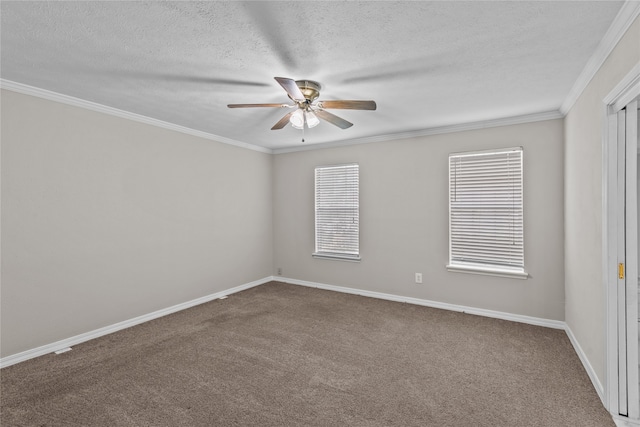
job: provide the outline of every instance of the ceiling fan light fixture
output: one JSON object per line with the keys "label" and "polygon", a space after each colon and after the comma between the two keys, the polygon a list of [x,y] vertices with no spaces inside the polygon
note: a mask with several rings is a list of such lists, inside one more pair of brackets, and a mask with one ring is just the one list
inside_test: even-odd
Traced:
{"label": "ceiling fan light fixture", "polygon": [[346,129],[354,125],[350,122],[325,110],[328,109],[374,110],[378,107],[373,100],[342,100],[316,101],[319,96],[321,87],[319,83],[311,80],[294,80],[289,78],[275,77],[276,81],[283,87],[290,99],[294,101],[294,105],[270,103],[253,104],[228,104],[227,108],[277,107],[294,109],[283,116],[270,130],[276,130],[283,129],[289,121],[294,128],[304,131],[305,127],[312,128],[318,125],[321,119],[342,129]]}
{"label": "ceiling fan light fixture", "polygon": [[289,120],[293,127],[297,129],[303,129],[304,125],[304,120],[305,120],[303,112],[300,108],[291,115],[291,116]]}
{"label": "ceiling fan light fixture", "polygon": [[310,111],[306,111],[305,114],[306,121],[309,128],[312,128],[316,126],[320,123],[320,121],[317,117],[314,112]]}

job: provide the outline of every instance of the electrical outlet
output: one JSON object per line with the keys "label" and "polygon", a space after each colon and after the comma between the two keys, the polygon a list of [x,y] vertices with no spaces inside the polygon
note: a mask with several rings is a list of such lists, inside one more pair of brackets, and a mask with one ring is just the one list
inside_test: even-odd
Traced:
{"label": "electrical outlet", "polygon": [[277,268],[277,275],[280,276],[282,275],[282,268]]}
{"label": "electrical outlet", "polygon": [[422,273],[415,273],[415,283],[420,284],[422,283]]}

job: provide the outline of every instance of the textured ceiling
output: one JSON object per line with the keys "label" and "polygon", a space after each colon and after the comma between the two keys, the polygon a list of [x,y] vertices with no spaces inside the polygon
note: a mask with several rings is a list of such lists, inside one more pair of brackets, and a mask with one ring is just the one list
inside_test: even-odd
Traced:
{"label": "textured ceiling", "polygon": [[60,93],[234,140],[273,149],[300,146],[302,132],[289,126],[276,132],[269,129],[289,110],[279,109],[227,109],[227,103],[278,103],[290,101],[273,76],[317,80],[323,85],[320,99],[375,99],[379,108],[375,111],[331,110],[355,125],[345,131],[325,122],[305,133],[306,145],[386,135],[449,125],[558,110],[624,2],[618,1],[526,2],[88,2],[1,2],[1,78]]}

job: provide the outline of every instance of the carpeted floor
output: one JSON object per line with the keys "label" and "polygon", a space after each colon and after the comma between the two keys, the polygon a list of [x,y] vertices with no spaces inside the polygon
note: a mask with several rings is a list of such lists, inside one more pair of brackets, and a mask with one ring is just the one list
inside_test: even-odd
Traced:
{"label": "carpeted floor", "polygon": [[615,426],[608,413],[604,409],[564,331],[274,282],[81,344],[60,355],[47,355],[0,370],[0,423],[3,427],[16,426],[438,426],[554,426]]}

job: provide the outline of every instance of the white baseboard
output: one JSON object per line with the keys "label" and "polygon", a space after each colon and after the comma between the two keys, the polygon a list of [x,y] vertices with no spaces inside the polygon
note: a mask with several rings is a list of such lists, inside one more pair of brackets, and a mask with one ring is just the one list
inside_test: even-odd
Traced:
{"label": "white baseboard", "polygon": [[606,408],[604,388],[597,376],[586,355],[569,326],[565,324],[565,330],[575,351],[576,352],[590,379],[602,403]]}
{"label": "white baseboard", "polygon": [[294,279],[276,276],[273,280],[298,285],[323,289],[381,299],[418,305],[447,310],[488,317],[546,327],[565,330],[566,322],[527,316],[483,309],[440,302],[391,294],[363,290]]}
{"label": "white baseboard", "polygon": [[640,427],[640,420],[631,420],[627,418],[619,416],[613,415],[613,419],[617,427]]}
{"label": "white baseboard", "polygon": [[[274,280],[292,284],[346,293],[387,300],[407,303],[465,313],[511,321],[564,330],[588,375],[605,409],[604,389],[589,361],[569,326],[564,321],[560,321],[476,308],[415,298],[338,286],[307,281],[275,276]],[[640,422],[613,415],[613,419],[618,427],[640,427]]]}
{"label": "white baseboard", "polygon": [[0,369],[9,366],[37,357],[54,352],[127,328],[170,314],[192,307],[238,292],[272,281],[274,277],[270,276],[202,297],[143,315],[108,326],[81,334],[49,344],[8,356],[0,359]]}
{"label": "white baseboard", "polygon": [[[114,324],[6,357],[0,359],[0,369],[9,366],[40,356],[51,353],[133,326],[204,303],[238,292],[273,281],[278,281],[286,283],[387,300],[401,302],[481,316],[564,330],[567,334],[574,348],[602,402],[604,403],[604,389],[573,333],[566,322],[471,307],[396,295],[295,279],[276,276],[271,276],[199,298]],[[640,423],[620,417],[614,416],[614,420],[619,427],[640,427]]]}
{"label": "white baseboard", "polygon": [[[277,276],[270,276],[261,279],[150,313],[49,344],[8,356],[0,359],[0,369],[9,366],[37,357],[65,349],[90,340],[173,313],[273,281],[277,281],[292,284],[381,299],[418,305],[488,317],[563,330],[566,332],[597,393],[604,405],[604,389],[572,331],[565,322],[471,307],[391,294],[363,290]],[[640,427],[640,420],[636,421],[613,415],[617,427]]]}
{"label": "white baseboard", "polygon": [[[605,408],[604,389],[588,359],[570,328],[564,321],[560,321],[534,317],[502,312],[440,302],[377,292],[363,290],[319,283],[276,276],[274,280],[292,284],[346,293],[387,300],[401,302],[471,314],[551,328],[564,330],[588,375],[599,397]],[[618,427],[640,427],[640,422],[613,416]]]}

